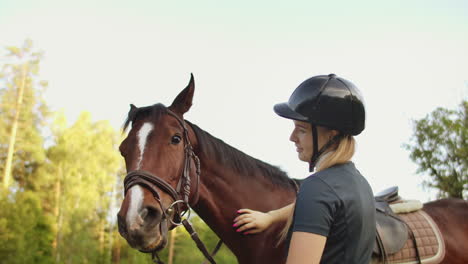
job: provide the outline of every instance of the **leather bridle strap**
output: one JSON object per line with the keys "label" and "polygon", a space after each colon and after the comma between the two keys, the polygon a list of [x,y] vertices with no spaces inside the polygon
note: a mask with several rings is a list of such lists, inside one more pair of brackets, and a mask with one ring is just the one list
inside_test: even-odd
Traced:
{"label": "leather bridle strap", "polygon": [[192,205],[194,205],[198,202],[199,194],[200,169],[200,163],[199,159],[195,154],[189,139],[188,130],[185,121],[172,111],[167,108],[167,113],[175,118],[183,128],[184,146],[185,157],[183,173],[177,185],[177,190],[178,194],[183,195],[183,201],[189,204],[189,200],[191,183],[190,173],[191,169],[191,160],[193,159],[195,163],[196,167],[196,174],[197,184],[194,199],[194,201],[192,201]]}
{"label": "leather bridle strap", "polygon": [[163,207],[161,199],[157,189],[158,188],[170,195],[173,201],[180,201],[178,198],[178,192],[169,184],[160,178],[155,176],[149,172],[142,170],[135,170],[128,173],[124,180],[124,194],[126,194],[130,188],[136,185],[140,185],[146,187],[152,193],[154,198],[158,203],[160,207],[162,214],[162,220],[169,220],[173,225],[175,221],[176,222],[180,222],[182,212],[179,203],[176,203],[175,209],[174,220],[170,219],[170,214],[168,217],[168,210]]}
{"label": "leather bridle strap", "polygon": [[[191,159],[193,159],[195,163],[196,167],[197,182],[195,196],[195,201],[193,204],[197,204],[199,197],[199,192],[200,176],[201,172],[200,167],[200,160],[194,153],[188,137],[188,130],[186,127],[185,122],[181,119],[173,112],[168,109],[168,113],[178,120],[184,130],[185,148],[185,156],[183,176],[182,177],[185,181],[182,191],[183,191],[183,198],[186,203],[189,204],[189,200],[191,181],[190,177],[189,177],[191,165]],[[182,222],[183,225],[192,238],[196,244],[198,248],[203,254],[208,261],[212,264],[217,264],[213,258],[220,248],[222,244],[222,240],[219,240],[215,248],[211,254],[208,251],[206,247],[199,237],[197,232],[194,229],[190,222],[186,218]],[[182,182],[182,180],[180,180],[177,187],[177,191],[180,193]]]}
{"label": "leather bridle strap", "polygon": [[155,187],[158,187],[171,196],[174,201],[178,200],[178,194],[176,190],[170,185],[165,181],[160,178],[155,176],[149,172],[142,170],[135,170],[128,173],[124,180],[125,195],[129,189],[135,185],[139,184],[143,185],[149,189],[153,194],[156,200],[160,200],[159,194]]}
{"label": "leather bridle strap", "polygon": [[[214,261],[213,257],[217,252],[216,248],[213,252],[215,254],[213,254],[211,256],[203,242],[200,239],[197,232],[194,230],[193,226],[189,223],[187,219],[183,219],[182,223],[191,237],[194,241],[199,249],[203,254],[208,261],[212,264],[216,264],[215,259]],[[219,251],[220,244],[222,241],[220,240],[217,246]]]}

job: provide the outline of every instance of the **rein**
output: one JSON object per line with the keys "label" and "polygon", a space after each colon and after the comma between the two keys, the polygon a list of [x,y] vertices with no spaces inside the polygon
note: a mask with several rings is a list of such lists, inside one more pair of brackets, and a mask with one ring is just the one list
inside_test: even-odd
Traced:
{"label": "rein", "polygon": [[[199,197],[200,171],[200,161],[198,157],[194,152],[191,144],[189,140],[188,131],[186,123],[173,112],[167,108],[168,114],[174,117],[183,128],[184,148],[185,155],[183,172],[175,189],[168,183],[164,180],[147,171],[141,170],[135,170],[128,173],[124,180],[124,195],[132,187],[136,185],[140,185],[151,191],[155,199],[159,203],[162,214],[162,220],[160,224],[160,228],[169,221],[171,224],[170,230],[182,224],[183,225],[207,260],[212,264],[216,264],[213,257],[222,245],[222,241],[220,240],[211,254],[208,251],[191,224],[188,220],[190,213],[190,208],[189,198],[191,191],[191,181],[190,177],[191,163],[192,158],[196,167],[196,179],[197,183],[194,198],[193,205],[197,204]],[[157,187],[169,195],[170,195],[174,202],[168,208],[164,209],[162,203]],[[164,264],[160,259],[156,251],[152,251],[152,258],[155,263]],[[184,208],[182,210],[182,204]]]}

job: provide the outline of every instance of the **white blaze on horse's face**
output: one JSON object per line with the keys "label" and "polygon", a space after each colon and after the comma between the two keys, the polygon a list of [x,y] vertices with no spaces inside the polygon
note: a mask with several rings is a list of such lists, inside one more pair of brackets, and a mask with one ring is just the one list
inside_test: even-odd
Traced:
{"label": "white blaze on horse's face", "polygon": [[131,187],[129,191],[130,193],[130,204],[127,212],[127,216],[126,219],[129,230],[132,230],[139,229],[140,225],[143,224],[143,220],[139,214],[139,209],[142,205],[144,196],[143,197],[143,192],[142,188],[138,185],[134,185],[136,186]]}
{"label": "white blaze on horse's face", "polygon": [[138,145],[140,153],[139,159],[138,160],[137,169],[139,169],[141,168],[141,164],[143,157],[146,144],[148,136],[153,129],[154,128],[153,124],[147,122],[143,124],[137,134]]}
{"label": "white blaze on horse's face", "polygon": [[[138,184],[129,189],[130,195],[130,204],[128,210],[127,217],[126,222],[127,220],[127,226],[131,229],[138,229],[143,222],[139,214],[139,210],[142,205],[144,197],[142,188]],[[139,156],[137,165],[137,169],[140,169],[143,158],[148,136],[154,127],[152,123],[146,122],[141,127],[137,134],[137,138],[139,151]]]}

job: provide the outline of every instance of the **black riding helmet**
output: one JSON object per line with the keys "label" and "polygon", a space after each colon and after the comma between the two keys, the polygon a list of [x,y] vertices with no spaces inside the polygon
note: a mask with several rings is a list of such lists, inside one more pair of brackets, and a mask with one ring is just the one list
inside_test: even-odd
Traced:
{"label": "black riding helmet", "polygon": [[[274,105],[274,111],[281,116],[290,119],[307,122],[312,124],[312,129],[314,149],[310,169],[313,169],[319,157],[325,150],[342,137],[346,135],[358,135],[364,130],[365,124],[365,110],[363,98],[357,87],[348,80],[338,77],[334,74],[322,75],[312,77],[306,80],[297,87],[287,102]],[[340,132],[337,136],[325,144],[319,152],[317,142],[317,131],[316,126],[322,126],[331,129],[336,130]]]}

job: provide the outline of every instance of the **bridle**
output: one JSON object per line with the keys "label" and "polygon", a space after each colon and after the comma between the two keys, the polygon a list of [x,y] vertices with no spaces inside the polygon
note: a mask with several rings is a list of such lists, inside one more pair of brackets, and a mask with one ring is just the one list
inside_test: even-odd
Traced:
{"label": "bridle", "polygon": [[[167,109],[167,113],[176,119],[183,128],[183,137],[185,158],[184,159],[184,169],[175,189],[174,187],[164,180],[148,171],[140,170],[135,170],[128,173],[124,180],[124,196],[130,188],[136,185],[140,185],[151,191],[156,201],[159,203],[162,214],[162,220],[160,224],[160,228],[169,221],[171,224],[170,230],[180,225],[184,225],[199,248],[205,256],[212,264],[216,264],[212,257],[222,244],[220,240],[211,256],[188,220],[190,213],[190,204],[196,205],[199,199],[200,169],[200,161],[198,157],[194,152],[190,142],[186,122],[169,109]],[[190,173],[192,159],[196,167],[196,189],[193,197],[193,201],[189,201],[191,190],[191,182]],[[172,197],[173,202],[168,208],[164,209],[158,190],[158,188],[167,194]],[[152,251],[154,263],[163,263],[159,258],[156,251]],[[126,234],[125,228],[119,228],[119,233]]]}

